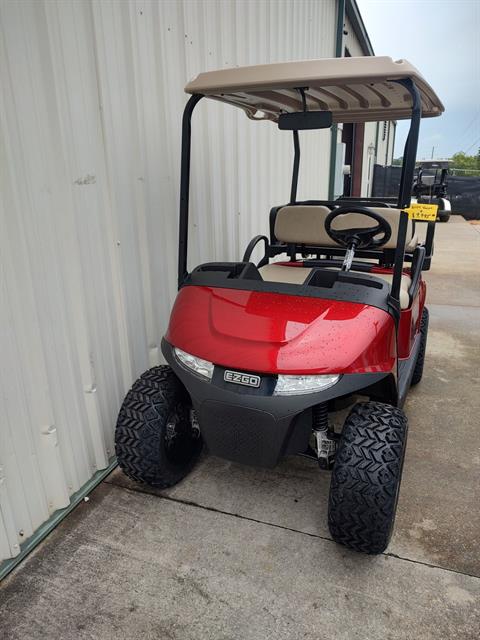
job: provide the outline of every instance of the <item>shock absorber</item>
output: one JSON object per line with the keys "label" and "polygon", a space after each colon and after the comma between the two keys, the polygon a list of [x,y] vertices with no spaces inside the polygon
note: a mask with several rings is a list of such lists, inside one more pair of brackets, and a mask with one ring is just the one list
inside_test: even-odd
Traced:
{"label": "shock absorber", "polygon": [[336,450],[336,440],[334,430],[329,426],[328,417],[328,402],[323,402],[313,407],[313,430],[316,442],[318,462],[321,469],[327,470],[333,468]]}

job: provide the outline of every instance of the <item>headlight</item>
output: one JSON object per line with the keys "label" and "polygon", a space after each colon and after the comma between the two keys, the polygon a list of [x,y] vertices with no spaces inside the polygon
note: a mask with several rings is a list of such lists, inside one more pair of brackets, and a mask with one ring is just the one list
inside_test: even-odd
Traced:
{"label": "headlight", "polygon": [[176,356],[183,365],[197,374],[208,379],[212,378],[214,367],[213,363],[187,353],[180,349],[175,347],[174,350]]}
{"label": "headlight", "polygon": [[274,392],[274,395],[291,395],[311,393],[318,391],[324,390],[329,388],[338,382],[340,375],[285,375],[279,374]]}

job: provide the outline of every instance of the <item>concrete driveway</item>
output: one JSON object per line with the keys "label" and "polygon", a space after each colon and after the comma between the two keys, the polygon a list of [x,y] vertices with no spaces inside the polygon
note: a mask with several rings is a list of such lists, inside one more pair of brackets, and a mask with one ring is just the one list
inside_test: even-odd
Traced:
{"label": "concrete driveway", "polygon": [[171,490],[159,492],[131,483],[118,469],[0,586],[1,640],[95,639],[196,640],[205,639],[415,639],[480,638],[480,443],[479,430],[480,308],[480,229],[456,217],[438,226],[434,266],[426,276],[429,285],[430,331],[424,380],[410,394],[405,408],[410,422],[409,442],[394,538],[386,554],[371,558],[350,552],[332,542],[325,522],[329,477],[306,459],[290,458],[273,471],[255,470],[206,456],[187,480]]}

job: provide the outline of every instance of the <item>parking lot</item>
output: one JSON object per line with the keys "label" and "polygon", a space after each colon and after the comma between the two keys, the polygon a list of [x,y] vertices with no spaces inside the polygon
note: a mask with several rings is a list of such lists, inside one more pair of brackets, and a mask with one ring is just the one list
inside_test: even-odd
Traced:
{"label": "parking lot", "polygon": [[274,470],[253,469],[205,456],[187,480],[169,491],[155,491],[129,481],[118,469],[89,497],[0,585],[1,640],[68,639],[263,639],[317,639],[478,638],[480,631],[480,442],[479,438],[480,228],[454,216],[449,223],[437,225],[435,253],[432,270],[426,273],[430,326],[424,379],[409,395],[406,406],[410,427],[408,448],[394,537],[386,553],[374,558],[356,554],[336,545],[329,537],[326,518],[329,477],[308,460],[290,457]]}

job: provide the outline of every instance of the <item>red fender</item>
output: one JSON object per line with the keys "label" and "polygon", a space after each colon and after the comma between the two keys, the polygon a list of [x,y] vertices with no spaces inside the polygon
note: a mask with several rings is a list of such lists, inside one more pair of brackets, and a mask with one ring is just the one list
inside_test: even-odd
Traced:
{"label": "red fender", "polygon": [[272,293],[185,285],[178,294],[172,312],[165,340],[189,353],[223,366],[243,370],[267,373],[308,374],[389,372],[395,369],[396,357],[395,323],[391,315],[380,309],[360,303]]}

